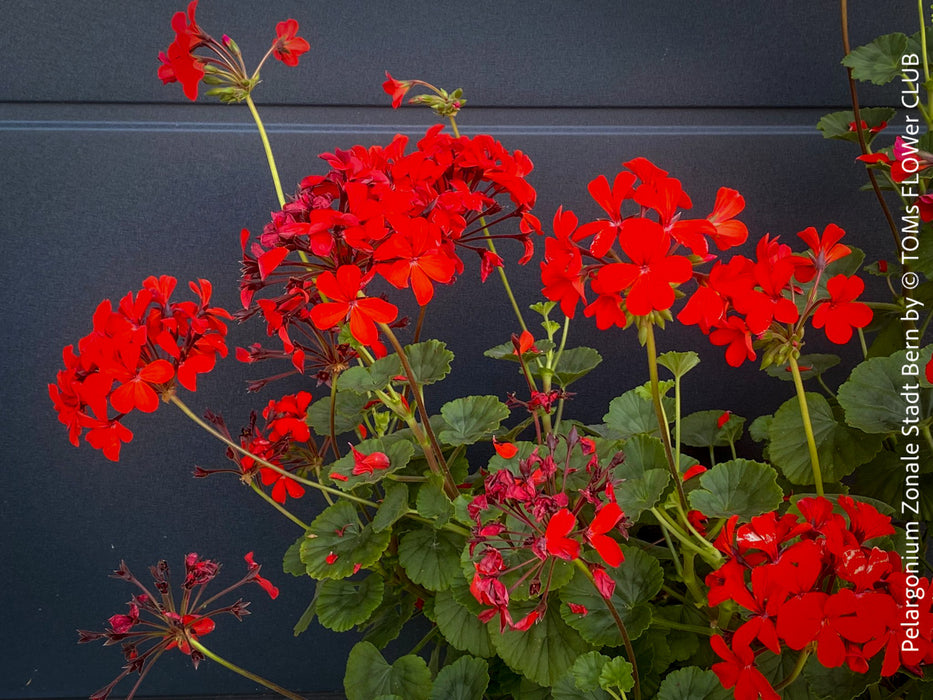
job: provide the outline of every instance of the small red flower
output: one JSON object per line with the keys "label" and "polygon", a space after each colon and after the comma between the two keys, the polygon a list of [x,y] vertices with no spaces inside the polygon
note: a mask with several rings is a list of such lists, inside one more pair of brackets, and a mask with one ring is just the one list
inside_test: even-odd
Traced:
{"label": "small red flower", "polygon": [[614,529],[616,525],[624,516],[622,509],[614,502],[608,502],[598,510],[592,522],[586,531],[586,537],[609,567],[617,567],[625,560],[619,544],[605,533]]}
{"label": "small red flower", "polygon": [[518,453],[518,449],[514,444],[508,443],[501,443],[497,441],[495,437],[493,437],[493,445],[497,454],[504,459],[511,459]]}
{"label": "small red flower", "polygon": [[572,512],[566,508],[562,508],[552,515],[548,523],[545,534],[546,549],[549,554],[570,561],[579,557],[580,547],[579,542],[566,536],[576,527],[576,519]]}
{"label": "small red flower", "polygon": [[306,40],[297,36],[298,22],[293,18],[276,24],[276,38],[273,43],[273,56],[278,60],[289,66],[296,66],[300,55],[308,51],[310,47]]}
{"label": "small red flower", "polygon": [[363,345],[371,345],[379,339],[376,323],[389,323],[395,320],[398,312],[395,306],[381,299],[359,296],[362,289],[362,273],[356,265],[343,265],[337,268],[336,275],[329,271],[321,273],[316,280],[317,289],[330,301],[318,304],[311,309],[311,318],[315,326],[321,330],[328,330],[349,319],[351,335]]}
{"label": "small red flower", "polygon": [[398,108],[401,104],[402,100],[406,94],[412,87],[414,81],[399,81],[393,78],[387,70],[385,74],[387,79],[382,85],[385,92],[392,96],[392,108]]}
{"label": "small red flower", "polygon": [[853,328],[863,328],[871,322],[873,315],[872,310],[865,303],[854,301],[864,290],[864,284],[861,279],[855,276],[849,277],[841,273],[827,281],[827,289],[831,298],[823,302],[817,309],[813,316],[813,325],[816,329],[825,327],[826,336],[834,343],[845,344],[852,338]]}

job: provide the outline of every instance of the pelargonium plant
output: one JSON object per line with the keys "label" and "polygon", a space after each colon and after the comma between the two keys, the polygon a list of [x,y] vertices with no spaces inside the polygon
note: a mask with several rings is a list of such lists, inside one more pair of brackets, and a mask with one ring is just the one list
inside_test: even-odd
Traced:
{"label": "pelargonium plant", "polygon": [[[242,229],[241,309],[213,307],[207,279],[189,284],[194,299],[174,301],[176,279],[154,275],[117,301],[98,304],[89,334],[68,348],[50,396],[73,445],[83,440],[115,462],[131,437],[132,415],[170,402],[225,446],[229,467],[196,470],[198,478],[232,473],[296,527],[296,540],[284,555],[284,572],[307,580],[311,604],[295,625],[300,633],[314,620],[337,633],[357,628],[363,637],[346,660],[345,692],[349,700],[452,698],[856,698],[926,697],[933,654],[933,593],[921,520],[931,517],[931,348],[920,343],[930,319],[916,311],[932,288],[933,257],[867,264],[836,223],[821,222],[794,235],[753,234],[741,220],[745,199],[732,187],[700,193],[698,210],[680,180],[645,157],[625,153],[619,173],[595,175],[587,189],[604,215],[582,222],[569,208],[541,206],[531,183],[532,159],[487,135],[463,136],[456,125],[464,94],[385,74],[393,108],[407,99],[445,118],[417,140],[337,147],[286,198],[252,94],[260,70],[248,71],[235,41],[210,37],[196,22],[196,0],[171,20],[176,39],[160,57],[159,77],[195,100],[202,85],[226,103],[247,102],[262,137],[280,207],[259,229]],[[137,587],[127,613],[112,616],[103,632],[80,632],[80,640],[120,644],[127,664],[114,682],[91,697],[106,698],[126,677],[137,676],[130,698],[160,655],[176,648],[196,665],[207,657],[287,697],[301,697],[216,655],[203,644],[219,615],[245,616],[245,601],[214,607],[220,596],[251,581],[275,598],[277,590],[247,554],[247,576],[214,597],[203,594],[220,565],[189,553],[180,599],[173,597],[164,561],[152,568],[154,593],[121,565],[113,575]],[[453,285],[464,273],[498,277],[514,319],[501,326],[502,342],[485,355],[517,366],[519,380],[510,393],[463,396],[429,412],[427,394],[452,371],[453,355],[441,340],[421,337],[437,285]],[[858,142],[874,189],[890,220],[893,200],[923,236],[931,235],[929,136],[899,135],[888,149],[870,150],[894,110],[862,110],[854,108],[821,121],[825,136]],[[780,409],[749,424],[726,408],[687,413],[681,387],[700,360],[695,351],[659,351],[665,327],[675,323],[698,327],[732,368],[751,363],[794,386]],[[268,394],[278,377],[304,377],[305,389],[266,399],[247,426],[232,429],[217,412],[199,416],[181,398],[227,354],[227,323],[253,322],[262,339],[231,354],[240,362],[277,367],[249,389]],[[597,350],[567,346],[570,323],[592,323],[631,355],[641,345],[648,379],[612,401],[600,426],[572,419],[572,385],[603,362]],[[918,56],[915,83],[931,91],[924,29],[918,37],[891,35],[847,54],[851,81],[898,77],[889,67]],[[830,387],[823,375],[839,358],[804,352],[814,334],[838,345],[857,344],[863,355],[841,387]],[[279,23],[268,54],[292,67],[309,48],[293,18]],[[528,323],[510,288],[508,274],[540,274],[542,299]],[[410,653],[388,662],[381,651],[410,625],[428,632]],[[865,271],[888,282],[890,301],[865,301]],[[314,489],[329,505],[318,513],[301,499]],[[414,297],[417,318],[403,318],[399,303]],[[520,258],[509,260],[497,245],[517,241]],[[893,225],[898,251],[910,250],[906,236]],[[927,128],[933,115],[919,103]]]}

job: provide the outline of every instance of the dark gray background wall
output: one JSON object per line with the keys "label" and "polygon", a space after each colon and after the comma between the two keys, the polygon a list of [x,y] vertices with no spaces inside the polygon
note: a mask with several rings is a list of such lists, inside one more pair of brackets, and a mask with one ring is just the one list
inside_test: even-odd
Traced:
{"label": "dark gray background wall", "polygon": [[[119,651],[75,646],[75,628],[98,628],[130,598],[130,587],[106,576],[123,558],[137,574],[162,557],[177,569],[189,550],[223,561],[229,579],[240,574],[243,554],[252,550],[283,593],[275,602],[250,589],[253,614],[240,625],[226,619],[206,641],[220,654],[298,691],[338,691],[352,636],[328,634],[318,626],[295,640],[290,629],[312,595],[311,584],[280,573],[281,552],[299,534],[234,479],[193,480],[192,466],[222,466],[223,450],[169,406],[131,422],[136,437],[115,465],[87,446],[71,448],[45,393],[60,364],[60,349],[88,332],[92,310],[105,297],[117,299],[152,273],[213,280],[218,302],[236,308],[240,228],[260,229],[276,204],[259,142],[245,107],[186,102],[177,85],[163,87],[156,77],[156,55],[171,41],[170,16],[184,4],[159,0],[1,2],[0,7],[0,229],[5,303],[0,306],[3,490],[0,496],[0,569],[5,592],[0,639],[0,698],[85,696],[117,675]],[[465,133],[487,131],[533,157],[541,220],[549,222],[560,203],[584,217],[599,215],[585,187],[599,172],[612,176],[623,161],[642,154],[681,178],[700,216],[710,211],[719,185],[741,190],[753,241],[768,231],[792,242],[797,231],[833,221],[849,231],[871,260],[891,254],[888,235],[869,195],[857,191],[863,177],[850,148],[823,140],[813,126],[823,113],[848,105],[836,3],[704,1],[369,2],[202,0],[197,19],[208,32],[234,36],[248,60],[257,60],[271,42],[276,22],[294,16],[313,47],[295,70],[269,64],[255,96],[267,123],[287,192],[306,174],[324,172],[317,154],[340,146],[386,142],[396,133],[420,134],[434,121],[425,109],[391,110],[380,86],[384,72],[464,89],[470,104],[459,120]],[[481,355],[515,329],[494,325],[504,295],[493,278],[482,287],[474,268],[454,288],[438,290],[426,330],[448,341],[457,356],[454,375],[428,397],[434,409],[457,394],[517,389],[511,367],[499,367]],[[660,338],[662,350],[698,348],[708,375],[688,388],[687,409],[728,408],[750,417],[772,410],[789,395],[788,388],[751,369],[728,371],[720,353],[695,331],[671,329]],[[643,354],[631,332],[602,334],[581,318],[571,339],[599,347],[613,368],[578,385],[577,417],[598,423],[609,399],[646,378]],[[253,694],[259,689],[209,662],[195,673],[181,654],[168,654],[144,684],[144,695]],[[204,379],[190,405],[222,411],[234,429],[286,385],[246,398],[243,380],[264,373],[229,360]],[[849,2],[854,46],[891,31],[917,31],[912,2]],[[511,274],[523,304],[538,300],[536,262]],[[246,345],[263,332],[257,323],[233,330],[232,344]],[[893,94],[864,89],[865,104],[892,103]],[[300,508],[308,519],[320,505],[311,497]]]}

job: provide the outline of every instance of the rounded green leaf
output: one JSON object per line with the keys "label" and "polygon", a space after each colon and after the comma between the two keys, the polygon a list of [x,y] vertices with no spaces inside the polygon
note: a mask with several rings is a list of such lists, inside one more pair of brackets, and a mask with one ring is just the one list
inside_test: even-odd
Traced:
{"label": "rounded green leaf", "polygon": [[592,651],[581,655],[573,664],[571,671],[575,684],[580,690],[587,691],[595,690],[600,688],[600,675],[604,667],[611,658],[596,651]]}
{"label": "rounded green leaf", "polygon": [[446,343],[434,339],[404,347],[414,379],[421,386],[432,384],[442,380],[450,371],[450,366],[454,356],[452,352],[446,348]]}
{"label": "rounded green leaf", "polygon": [[344,687],[348,700],[371,700],[381,695],[396,695],[407,700],[428,700],[432,684],[430,671],[422,658],[414,655],[403,656],[390,666],[379,651],[373,644],[364,641],[356,644],[349,654],[344,682]]}
{"label": "rounded green leaf", "polygon": [[376,360],[370,367],[356,366],[351,367],[340,374],[337,381],[337,387],[339,391],[349,391],[361,394],[383,390],[395,376],[402,374],[402,366],[397,353]]}
{"label": "rounded green leaf", "polygon": [[[859,142],[857,132],[850,130],[848,126],[854,122],[854,115],[852,110],[829,113],[819,120],[817,127],[823,134],[824,138],[846,140],[855,143]],[[883,122],[891,119],[897,113],[893,108],[880,107],[876,108],[864,108],[860,110],[860,115],[870,128],[878,126]],[[865,133],[865,137],[871,138],[871,133]]]}
{"label": "rounded green leaf", "polygon": [[300,547],[300,556],[310,576],[317,579],[341,579],[350,576],[358,566],[365,568],[376,562],[389,544],[391,534],[387,531],[376,533],[371,524],[362,526],[358,518],[356,509],[349,501],[341,500],[325,509],[311,524]]}
{"label": "rounded green leaf", "polygon": [[621,657],[614,657],[605,664],[602,669],[599,678],[600,687],[604,689],[617,688],[625,692],[631,691],[634,687],[633,667],[631,663]]}
{"label": "rounded green leaf", "polygon": [[343,580],[325,580],[318,583],[316,612],[319,622],[325,627],[334,631],[343,632],[365,622],[382,601],[384,592],[384,584],[380,575],[372,574],[359,581]]}
{"label": "rounded green leaf", "polygon": [[374,517],[372,523],[374,531],[378,533],[388,529],[408,511],[408,489],[405,483],[386,480],[385,485],[385,496]]}
{"label": "rounded green leaf", "polygon": [[878,37],[868,44],[855,48],[842,61],[843,65],[851,69],[853,78],[862,81],[869,81],[877,85],[884,85],[900,75],[902,70],[901,61],[903,55],[908,44],[908,37],[901,33],[893,33]]}
{"label": "rounded green leaf", "polygon": [[[368,400],[366,396],[352,392],[337,392],[335,403],[335,431],[337,435],[353,431],[360,423],[363,409]],[[330,400],[325,400],[312,401],[307,414],[307,421],[316,434],[323,436],[330,436]]]}
{"label": "rounded green leaf", "polygon": [[432,521],[432,525],[436,528],[443,527],[454,514],[454,505],[445,492],[443,486],[443,481],[440,476],[432,474],[419,488],[416,500],[416,506],[418,514]]}
{"label": "rounded green leaf", "polygon": [[717,465],[700,476],[700,486],[689,494],[690,506],[711,518],[727,518],[734,514],[745,520],[769,511],[775,510],[782,502],[783,492],[777,484],[777,472],[769,465],[745,459],[735,459]]}
{"label": "rounded green leaf", "polygon": [[[837,420],[831,407],[821,394],[806,392],[806,399],[817,449],[823,482],[834,482],[851,473],[856,467],[869,461],[881,449],[881,436],[869,435],[849,427]],[[800,408],[796,398],[792,398],[783,404],[775,414],[770,427],[769,457],[791,483],[798,484],[813,484],[814,480]]]}
{"label": "rounded green leaf", "polygon": [[384,477],[405,467],[409,462],[414,454],[414,445],[406,439],[375,438],[362,441],[354,447],[363,456],[378,452],[385,454],[389,459],[389,465],[387,469],[376,469],[371,473],[354,474],[355,456],[351,450],[338,460],[323,468],[325,475],[338,474],[346,479],[339,479],[331,478],[335,486],[347,492],[362,484],[372,484],[382,481]]}
{"label": "rounded green leaf", "polygon": [[441,669],[436,678],[430,694],[430,700],[482,700],[489,682],[488,664],[485,660],[467,656],[460,658],[452,664]]}
{"label": "rounded green leaf", "polygon": [[493,657],[495,653],[486,625],[479,621],[478,616],[459,603],[449,590],[443,590],[438,592],[435,598],[435,622],[446,640],[455,648],[482,657]]}
{"label": "rounded green leaf", "polygon": [[[613,433],[608,437],[616,437],[622,439],[627,439],[637,434],[644,433],[651,435],[658,435],[658,422],[652,401],[642,396],[637,388],[628,391],[610,402],[609,411],[602,419]],[[674,400],[663,396],[662,401],[666,415],[670,419],[674,414]]]}
{"label": "rounded green leaf", "polygon": [[708,669],[692,666],[674,671],[667,675],[662,682],[656,700],[726,700],[732,697],[732,693],[723,688],[715,673]]}
{"label": "rounded green leaf", "polygon": [[658,363],[671,371],[675,378],[680,378],[700,363],[699,355],[693,351],[675,352],[677,351],[669,351],[658,356]]}
{"label": "rounded green leaf", "polygon": [[447,445],[465,445],[472,444],[491,435],[509,414],[509,409],[494,395],[463,397],[447,403],[440,410],[447,426],[440,433],[438,437]]}
{"label": "rounded green leaf", "polygon": [[[587,347],[577,347],[564,350],[561,354],[554,372],[555,377],[559,385],[564,388],[586,375],[598,366],[602,361],[602,357],[595,349]],[[535,376],[541,376],[541,369],[533,365],[532,372]]]}
{"label": "rounded green leaf", "polygon": [[690,414],[682,419],[681,428],[681,442],[686,445],[696,447],[712,447],[726,446],[738,440],[741,436],[746,418],[730,414],[721,428],[718,423],[724,412],[717,410],[707,410]]}
{"label": "rounded green leaf", "polygon": [[451,531],[420,528],[406,533],[401,537],[398,548],[399,561],[412,581],[435,592],[449,588],[460,574],[460,555],[464,545],[464,537]]}
{"label": "rounded green leaf", "polygon": [[[621,546],[625,559],[619,567],[607,569],[607,573],[615,581],[616,585],[611,601],[624,623],[631,639],[636,639],[648,628],[652,616],[651,607],[648,603],[659,591],[663,582],[663,571],[657,559],[637,548]],[[618,646],[624,642],[615,621],[608,609],[605,601],[592,582],[583,572],[577,571],[573,579],[560,590],[560,613],[565,622],[578,631],[584,639],[595,645]],[[570,603],[586,607],[586,614],[571,612]]]}
{"label": "rounded green leaf", "polygon": [[[856,366],[845,383],[839,388],[838,399],[844,410],[847,424],[867,433],[884,434],[899,431],[907,418],[919,421],[928,421],[933,411],[933,402],[930,389],[922,386],[920,378],[923,374],[923,367],[930,358],[932,346],[928,346],[919,351],[912,351],[911,362],[908,362],[908,351],[900,351],[888,357],[878,357],[869,359]],[[915,376],[903,375],[902,370],[909,366],[919,373]],[[908,385],[918,388],[907,389]]]}
{"label": "rounded green leaf", "polygon": [[589,650],[589,646],[578,633],[564,623],[552,603],[541,618],[526,631],[507,630],[500,633],[497,620],[490,623],[490,632],[494,646],[502,660],[511,668],[539,685],[550,686],[571,669],[573,663],[580,654]]}

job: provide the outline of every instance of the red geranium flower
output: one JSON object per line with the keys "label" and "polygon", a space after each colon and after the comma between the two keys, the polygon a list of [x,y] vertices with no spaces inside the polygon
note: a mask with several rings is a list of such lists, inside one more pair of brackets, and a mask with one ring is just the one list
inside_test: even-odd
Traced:
{"label": "red geranium flower", "polygon": [[607,564],[612,567],[618,567],[625,558],[617,541],[605,534],[613,529],[624,516],[622,509],[615,502],[610,502],[599,508],[592,522],[586,531],[587,538]]}
{"label": "red geranium flower", "polygon": [[393,78],[387,70],[385,74],[387,79],[382,85],[385,92],[392,96],[392,107],[398,109],[405,95],[412,87],[414,81],[399,81]]}
{"label": "red geranium flower", "polygon": [[300,55],[308,51],[310,47],[306,40],[297,36],[298,22],[294,19],[289,19],[285,21],[277,23],[276,28],[277,36],[273,43],[273,56],[288,66],[296,66]]}
{"label": "red geranium flower", "polygon": [[762,673],[755,667],[755,654],[750,645],[754,631],[750,628],[742,628],[733,635],[731,651],[721,635],[716,635],[711,638],[712,649],[724,660],[711,666],[724,688],[735,688],[734,693],[736,700],[780,700],[780,697]]}
{"label": "red geranium flower", "polygon": [[671,308],[676,297],[671,285],[686,281],[691,277],[692,267],[688,259],[678,255],[669,255],[670,237],[657,222],[642,218],[633,218],[623,222],[619,243],[631,261],[606,265],[599,272],[597,278],[602,293],[619,292],[627,289],[626,304],[628,311],[634,315],[645,315],[654,310],[662,311]]}
{"label": "red geranium flower", "polygon": [[737,316],[730,316],[724,324],[720,324],[710,332],[709,337],[711,342],[715,345],[728,345],[725,355],[727,363],[731,366],[738,367],[746,360],[756,360],[756,354],[752,346],[752,335],[743,319]]}
{"label": "red geranium flower", "polygon": [[319,290],[329,301],[317,305],[310,310],[311,318],[316,327],[322,330],[330,329],[349,318],[351,335],[363,345],[371,345],[377,341],[378,335],[376,323],[391,323],[397,316],[397,307],[381,299],[359,296],[362,288],[362,273],[356,265],[341,265],[335,274],[329,271],[321,273],[316,280],[316,285]]}
{"label": "red geranium flower", "polygon": [[566,508],[562,508],[552,515],[548,523],[545,534],[546,549],[549,554],[570,561],[579,557],[580,546],[579,542],[566,536],[576,527],[576,519],[572,512]]}
{"label": "red geranium flower", "polygon": [[845,344],[852,338],[853,328],[863,328],[871,322],[873,315],[872,310],[865,304],[854,300],[864,291],[864,284],[861,279],[855,276],[849,277],[843,274],[839,274],[829,280],[826,287],[831,297],[819,306],[813,316],[813,325],[816,329],[825,327],[826,336],[834,343]]}

